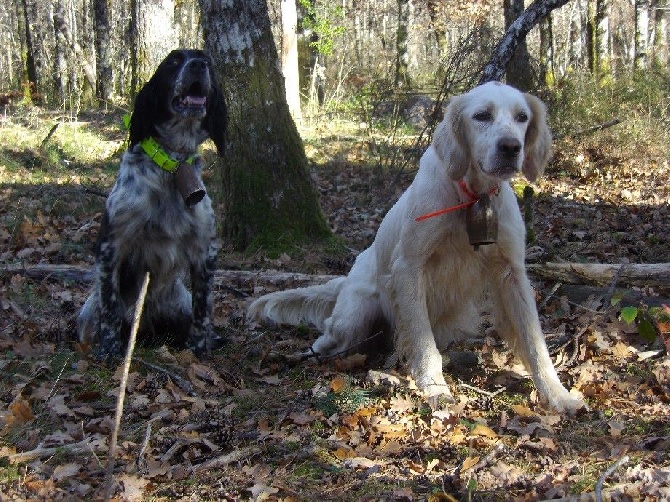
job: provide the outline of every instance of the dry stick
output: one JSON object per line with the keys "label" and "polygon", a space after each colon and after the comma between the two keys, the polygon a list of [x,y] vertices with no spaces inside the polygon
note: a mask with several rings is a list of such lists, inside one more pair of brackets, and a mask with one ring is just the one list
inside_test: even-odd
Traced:
{"label": "dry stick", "polygon": [[629,455],[625,455],[607,469],[600,477],[597,482],[595,489],[595,494],[596,502],[602,502],[602,492],[604,481],[617,469],[624,464],[629,460]]}
{"label": "dry stick", "polygon": [[106,473],[104,496],[104,501],[110,501],[113,488],[113,478],[114,462],[117,440],[120,427],[126,388],[131,360],[134,349],[138,329],[150,278],[149,271],[145,275],[139,296],[136,302],[135,311],[130,337],[124,361],[123,371],[121,379],[115,415],[115,423],[110,440],[108,455],[108,461]]}

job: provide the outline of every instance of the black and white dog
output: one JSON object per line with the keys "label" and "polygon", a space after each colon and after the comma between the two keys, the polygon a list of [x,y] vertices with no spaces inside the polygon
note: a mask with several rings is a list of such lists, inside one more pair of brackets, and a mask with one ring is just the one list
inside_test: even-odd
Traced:
{"label": "black and white dog", "polygon": [[[210,317],[212,305],[211,287],[216,258],[214,210],[201,182],[202,163],[197,153],[199,145],[210,137],[221,156],[225,148],[226,107],[212,71],[210,58],[201,50],[174,50],[166,57],[137,96],[130,124],[129,148],[123,155],[117,180],[108,197],[96,247],[95,284],[78,317],[77,326],[80,341],[97,347],[97,357],[104,359],[120,354],[128,336],[135,305],[146,271],[151,274],[138,338],[154,342],[169,340],[187,346],[200,355],[212,348],[214,341]],[[191,294],[185,285],[190,283]]]}

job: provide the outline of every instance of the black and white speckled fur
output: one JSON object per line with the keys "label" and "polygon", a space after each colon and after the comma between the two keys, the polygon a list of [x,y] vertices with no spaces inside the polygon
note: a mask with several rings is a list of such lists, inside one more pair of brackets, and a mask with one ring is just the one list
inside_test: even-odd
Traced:
{"label": "black and white speckled fur", "polygon": [[[209,58],[201,51],[181,50],[172,52],[161,64],[152,78],[138,94],[130,127],[130,147],[123,155],[117,180],[108,197],[96,249],[95,285],[78,316],[79,340],[98,346],[97,354],[102,359],[120,354],[129,332],[135,305],[146,270],[150,272],[150,282],[140,328],[140,336],[150,341],[171,340],[189,346],[200,356],[215,345],[210,316],[212,307],[211,288],[216,259],[215,234],[215,219],[211,200],[207,195],[191,208],[187,206],[175,183],[175,175],[157,166],[144,152],[139,142],[149,136],[153,136],[174,159],[182,161],[196,153],[199,145],[209,137],[214,141],[219,154],[223,154],[226,111],[221,94],[211,74]],[[206,97],[206,102],[200,106],[200,101],[178,100],[191,93]],[[192,167],[200,178],[203,165],[198,157]]]}

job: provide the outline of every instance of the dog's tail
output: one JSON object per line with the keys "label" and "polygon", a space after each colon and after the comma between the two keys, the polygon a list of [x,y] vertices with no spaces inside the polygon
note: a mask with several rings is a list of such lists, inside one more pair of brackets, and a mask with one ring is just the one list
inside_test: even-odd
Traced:
{"label": "dog's tail", "polygon": [[252,319],[267,321],[279,324],[297,325],[302,324],[313,324],[318,330],[324,331],[324,321],[331,316],[338,295],[346,278],[342,276],[331,280],[325,284],[271,293],[260,297],[249,306],[248,317]]}

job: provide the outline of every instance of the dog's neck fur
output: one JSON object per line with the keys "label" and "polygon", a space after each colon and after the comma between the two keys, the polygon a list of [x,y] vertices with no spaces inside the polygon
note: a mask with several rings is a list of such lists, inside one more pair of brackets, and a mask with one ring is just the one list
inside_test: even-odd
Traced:
{"label": "dog's neck fur", "polygon": [[192,120],[180,118],[174,118],[156,126],[158,134],[155,139],[162,145],[165,150],[178,160],[183,160],[193,154],[197,153],[199,145],[205,141],[209,135],[202,127],[201,120]]}
{"label": "dog's neck fur", "polygon": [[454,180],[454,183],[457,185],[460,192],[465,192],[458,184],[462,181],[464,182],[471,194],[465,193],[465,194],[468,199],[472,199],[471,193],[477,195],[493,191],[507,181],[491,177],[483,174],[477,166],[471,166],[461,180]]}

